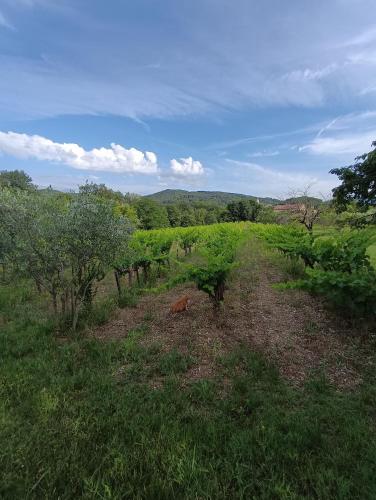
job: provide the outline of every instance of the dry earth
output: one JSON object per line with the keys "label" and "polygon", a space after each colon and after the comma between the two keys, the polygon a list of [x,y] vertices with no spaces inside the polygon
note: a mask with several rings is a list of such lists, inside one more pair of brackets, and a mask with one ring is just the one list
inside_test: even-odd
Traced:
{"label": "dry earth", "polygon": [[[362,380],[353,365],[355,346],[350,330],[331,317],[319,301],[302,291],[282,291],[274,289],[272,285],[283,280],[283,273],[258,242],[251,241],[242,249],[240,257],[241,267],[235,270],[225,297],[225,305],[219,314],[214,314],[212,305],[206,294],[199,291],[191,284],[180,285],[171,290],[158,294],[149,294],[142,297],[136,307],[120,309],[109,323],[96,329],[91,333],[100,340],[125,339],[131,330],[146,323],[148,327],[140,343],[147,345],[158,343],[165,352],[173,349],[193,357],[194,364],[185,375],[190,379],[214,378],[218,371],[218,358],[239,346],[245,346],[264,353],[276,363],[282,375],[296,385],[302,384],[309,374],[323,372],[335,386],[342,389],[356,386]],[[192,303],[188,311],[172,315],[168,307],[185,293],[191,297]]]}

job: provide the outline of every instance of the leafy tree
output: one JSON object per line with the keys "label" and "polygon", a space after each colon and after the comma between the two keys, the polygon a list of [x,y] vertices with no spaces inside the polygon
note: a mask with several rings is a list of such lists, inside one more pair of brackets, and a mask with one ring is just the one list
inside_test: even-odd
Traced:
{"label": "leafy tree", "polygon": [[79,312],[84,304],[90,305],[94,292],[94,283],[104,278],[106,271],[116,258],[117,254],[126,244],[132,228],[126,217],[114,215],[114,205],[109,202],[98,202],[95,197],[83,195],[74,199],[68,208],[64,221],[65,230],[63,234],[67,257],[71,271],[71,282],[72,326],[75,331]]}
{"label": "leafy tree", "polygon": [[116,192],[109,188],[103,183],[99,184],[86,182],[84,185],[79,186],[79,194],[94,195],[106,199],[120,202],[124,202],[124,197],[122,193],[118,191]]}
{"label": "leafy tree", "polygon": [[95,290],[95,283],[103,278],[107,269],[114,261],[118,252],[125,246],[132,228],[126,218],[115,213],[114,203],[91,195],[81,194],[67,199],[54,196],[42,196],[37,193],[6,190],[0,190],[0,213],[3,227],[8,240],[12,241],[11,256],[13,262],[23,274],[34,279],[38,287],[50,294],[54,310],[58,314],[59,302],[61,313],[69,315],[73,330],[76,329],[78,318],[83,306],[90,306]]}
{"label": "leafy tree", "polygon": [[178,204],[171,204],[166,207],[169,221],[171,227],[177,227],[181,226],[182,212]]}
{"label": "leafy tree", "polygon": [[198,225],[204,225],[205,223],[206,216],[207,212],[207,209],[203,207],[195,207],[194,210],[194,214],[195,224]]}
{"label": "leafy tree", "polygon": [[140,227],[140,220],[138,219],[137,212],[136,208],[128,203],[122,202],[116,202],[114,210],[116,214],[121,215],[128,219],[132,224],[135,227]]}
{"label": "leafy tree", "polygon": [[333,195],[338,209],[343,210],[351,201],[355,201],[358,206],[364,210],[370,207],[376,207],[376,141],[372,143],[373,150],[356,158],[354,164],[347,167],[332,169],[330,173],[337,175],[342,182],[341,185],[333,189]]}
{"label": "leafy tree", "polygon": [[277,222],[277,215],[271,206],[261,205],[261,207],[256,216],[256,222],[262,223],[265,224],[272,224]]}
{"label": "leafy tree", "polygon": [[18,272],[34,280],[39,290],[45,290],[50,294],[55,312],[57,312],[57,297],[62,288],[63,271],[66,265],[64,250],[62,216],[63,212],[56,199],[49,196],[40,196],[36,193],[21,191],[16,192],[5,189],[0,192],[0,212],[3,229],[1,241],[8,241],[8,258]]}
{"label": "leafy tree", "polygon": [[226,210],[224,214],[224,220],[231,222],[246,221],[255,221],[259,212],[261,208],[260,204],[253,200],[249,199],[248,200],[244,200],[232,202],[228,204]]}
{"label": "leafy tree", "polygon": [[18,170],[10,171],[4,170],[0,172],[0,188],[8,188],[24,190],[29,190],[36,189],[32,182],[32,178],[22,170]]}
{"label": "leafy tree", "polygon": [[137,215],[140,221],[141,227],[144,229],[154,229],[166,227],[169,227],[170,225],[167,212],[166,207],[155,201],[149,198],[143,197],[136,201],[136,205]]}
{"label": "leafy tree", "polygon": [[182,212],[181,221],[181,226],[184,227],[188,227],[197,225],[195,212],[192,206],[188,204],[182,204],[181,207]]}
{"label": "leafy tree", "polygon": [[208,210],[207,211],[205,215],[204,224],[209,225],[217,223],[219,221],[221,209],[220,211],[219,206],[218,209],[212,208]]}

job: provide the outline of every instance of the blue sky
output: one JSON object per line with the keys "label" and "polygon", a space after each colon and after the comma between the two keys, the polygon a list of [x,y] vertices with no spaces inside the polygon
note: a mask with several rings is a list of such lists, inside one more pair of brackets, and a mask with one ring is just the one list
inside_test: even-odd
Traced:
{"label": "blue sky", "polygon": [[61,189],[74,189],[86,180],[105,183],[115,189],[145,194],[167,188],[222,190],[264,196],[283,197],[311,185],[313,193],[327,195],[338,182],[328,171],[332,168],[349,164],[355,156],[369,150],[371,142],[376,139],[376,43],[375,0],[263,0],[110,0],[0,0],[0,169],[25,169],[40,186],[52,185]]}

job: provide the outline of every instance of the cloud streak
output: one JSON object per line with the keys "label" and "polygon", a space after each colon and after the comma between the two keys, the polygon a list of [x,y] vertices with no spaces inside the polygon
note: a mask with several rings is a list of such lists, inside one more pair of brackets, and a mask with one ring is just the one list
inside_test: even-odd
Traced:
{"label": "cloud streak", "polygon": [[25,159],[29,158],[67,165],[76,169],[85,170],[120,173],[156,174],[158,170],[157,156],[152,152],[143,152],[133,148],[127,149],[120,145],[112,143],[110,148],[103,147],[86,150],[78,144],[72,143],[58,143],[44,137],[37,135],[33,135],[21,134],[13,132],[0,132],[0,151],[4,153],[18,158]]}
{"label": "cloud streak", "polygon": [[252,193],[262,195],[274,196],[278,198],[285,198],[290,195],[293,191],[299,190],[303,190],[308,186],[312,186],[312,195],[327,197],[333,187],[339,183],[336,180],[327,176],[325,178],[296,171],[285,172],[268,167],[263,166],[256,163],[227,159],[226,161],[236,169],[233,173],[233,177],[236,177],[246,185],[252,185]]}
{"label": "cloud streak", "polygon": [[372,142],[376,139],[376,111],[366,111],[362,113],[357,113],[336,117],[320,130],[314,139],[310,142],[297,148],[301,152],[307,152],[316,155],[339,156],[349,156],[352,158],[369,150]]}
{"label": "cloud streak", "polygon": [[[161,118],[243,110],[260,107],[293,106],[315,107],[330,102],[347,102],[350,96],[358,96],[364,89],[364,81],[369,89],[376,85],[375,69],[376,61],[373,56],[376,31],[369,16],[374,0],[362,0],[362,8],[355,2],[326,2],[324,17],[321,2],[305,2],[305,9],[297,9],[292,1],[282,8],[276,0],[257,6],[253,2],[235,1],[231,3],[224,0],[189,2],[180,9],[171,8],[174,2],[167,0],[164,7],[156,7],[158,23],[148,22],[144,2],[136,2],[134,9],[126,9],[120,1],[114,5],[110,24],[93,5],[88,16],[84,15],[84,2],[65,1],[63,10],[50,8],[51,1],[16,0],[18,4],[49,6],[42,11],[49,16],[47,25],[57,26],[52,36],[48,29],[40,35],[48,57],[44,60],[28,50],[31,39],[38,41],[38,33],[26,33],[25,46],[16,56],[11,48],[13,40],[8,41],[10,50],[2,50],[0,64],[7,78],[0,81],[0,111],[13,116],[30,118],[68,114],[95,114],[108,113],[135,118],[157,117]],[[17,14],[26,32],[29,9],[18,8]],[[354,26],[364,26],[364,33],[354,33]],[[169,24],[162,24],[167,11]],[[123,30],[125,21],[131,29]],[[98,27],[103,36],[98,40]],[[179,32],[175,31],[171,26],[179,26]],[[7,1],[8,9],[15,2]],[[319,17],[322,22],[311,22]],[[79,19],[80,29],[75,29]]]}

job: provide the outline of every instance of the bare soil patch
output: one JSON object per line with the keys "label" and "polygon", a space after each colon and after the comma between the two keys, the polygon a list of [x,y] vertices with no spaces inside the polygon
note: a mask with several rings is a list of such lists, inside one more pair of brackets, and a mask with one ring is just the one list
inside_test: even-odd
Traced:
{"label": "bare soil patch", "polygon": [[[350,331],[329,316],[320,301],[301,291],[276,291],[272,285],[282,280],[282,272],[270,260],[259,242],[251,241],[242,249],[240,257],[241,267],[236,269],[225,296],[225,305],[218,315],[214,313],[212,304],[205,293],[199,291],[191,284],[180,285],[171,290],[155,295],[151,294],[143,296],[135,308],[119,309],[115,317],[109,323],[94,330],[91,334],[101,340],[125,338],[131,330],[144,324],[148,325],[148,330],[140,342],[146,346],[157,342],[165,352],[175,349],[194,358],[194,364],[184,376],[188,381],[215,377],[220,373],[218,360],[238,346],[247,346],[265,354],[276,363],[282,376],[297,385],[304,383],[308,376],[316,372],[324,373],[335,386],[342,389],[355,387],[362,380],[353,363],[354,348]],[[176,314],[169,313],[169,306],[185,294],[193,300],[188,311]]]}

